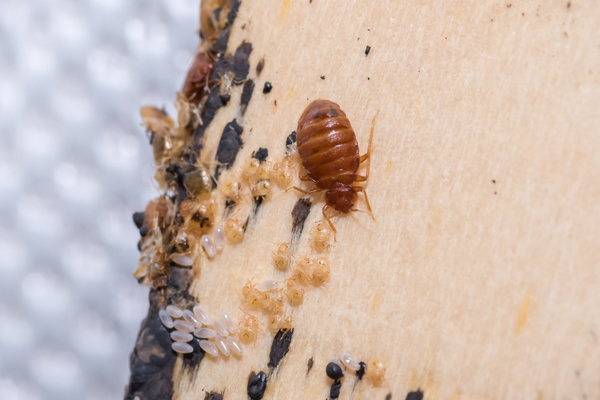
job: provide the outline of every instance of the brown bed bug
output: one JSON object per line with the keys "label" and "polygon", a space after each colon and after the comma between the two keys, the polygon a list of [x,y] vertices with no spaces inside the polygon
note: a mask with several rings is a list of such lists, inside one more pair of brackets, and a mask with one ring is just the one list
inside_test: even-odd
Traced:
{"label": "brown bed bug", "polygon": [[199,51],[196,55],[186,77],[183,88],[183,92],[189,102],[197,105],[200,103],[203,93],[208,92],[209,77],[213,68],[213,61],[208,53],[209,52]]}
{"label": "brown bed bug", "polygon": [[[297,147],[300,158],[307,175],[298,177],[303,181],[313,181],[317,187],[307,192],[297,187],[293,188],[308,195],[320,191],[326,191],[325,197],[326,201],[322,211],[325,218],[335,233],[337,232],[326,212],[330,207],[342,213],[347,213],[360,210],[353,208],[357,197],[357,192],[364,192],[367,207],[373,218],[365,187],[352,184],[367,181],[369,175],[371,148],[375,119],[379,111],[372,120],[367,153],[360,156],[356,136],[346,115],[337,104],[328,100],[314,100],[304,111],[299,119],[297,129]],[[357,174],[358,168],[363,161],[368,161],[365,176]]]}

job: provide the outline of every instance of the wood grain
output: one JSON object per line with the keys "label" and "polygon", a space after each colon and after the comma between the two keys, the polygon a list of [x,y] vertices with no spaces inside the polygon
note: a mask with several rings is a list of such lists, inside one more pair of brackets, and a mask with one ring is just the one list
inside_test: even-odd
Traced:
{"label": "wood grain", "polygon": [[[203,161],[212,163],[224,125],[235,118],[244,126],[243,145],[231,172],[222,173],[221,182],[259,147],[269,148],[270,157],[283,155],[287,138],[305,107],[317,97],[337,102],[345,112],[357,134],[361,153],[365,151],[371,119],[379,109],[368,191],[376,222],[363,213],[337,218],[338,241],[330,253],[333,274],[325,288],[308,292],[304,304],[294,311],[294,336],[288,355],[269,379],[264,399],[325,399],[332,383],[325,375],[326,359],[346,351],[362,361],[381,356],[388,363],[387,381],[379,388],[346,376],[339,399],[406,399],[408,391],[422,390],[426,399],[600,399],[600,23],[600,9],[596,1],[462,1],[270,0],[244,1],[233,26],[228,48],[235,49],[243,40],[252,44],[250,76],[257,86],[242,118],[239,106],[242,87],[235,87],[230,104],[220,110],[207,130]],[[198,260],[192,292],[209,313],[216,315],[224,308],[240,319],[238,292],[247,280],[284,279],[269,261],[274,242],[291,241],[292,209],[301,195],[275,191],[250,221],[243,244],[227,246],[214,260]],[[224,399],[245,399],[248,374],[267,369],[272,335],[261,335],[254,346],[246,347],[244,356],[214,359],[206,356],[196,370],[183,370],[179,359],[174,375],[175,399],[202,399],[206,391],[224,392]],[[321,216],[322,196],[316,195],[297,252],[310,255],[306,232]],[[265,62],[259,79],[254,68],[263,57]],[[269,95],[261,92],[266,80],[274,86]],[[315,365],[307,375],[308,359]]]}

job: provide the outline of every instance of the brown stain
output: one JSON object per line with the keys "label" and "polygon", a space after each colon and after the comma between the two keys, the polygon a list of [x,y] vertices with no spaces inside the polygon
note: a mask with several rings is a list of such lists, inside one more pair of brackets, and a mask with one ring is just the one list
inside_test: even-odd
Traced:
{"label": "brown stain", "polygon": [[460,391],[459,390],[455,390],[452,394],[449,400],[461,400],[461,395],[462,395]]}
{"label": "brown stain", "polygon": [[516,333],[519,334],[521,333],[525,326],[527,321],[530,305],[531,290],[527,290],[527,291],[521,303],[519,314],[517,320],[516,329]]}
{"label": "brown stain", "polygon": [[377,290],[373,296],[371,304],[370,315],[372,316],[381,302],[381,295],[379,291],[378,292]]}
{"label": "brown stain", "polygon": [[292,85],[287,89],[285,96],[285,100],[289,100],[292,96],[294,92],[296,86]]}
{"label": "brown stain", "polygon": [[387,176],[391,172],[393,165],[395,162],[396,161],[394,157],[388,159],[385,170],[385,175]]}
{"label": "brown stain", "polygon": [[279,24],[281,26],[283,25],[284,21],[288,14],[291,8],[292,4],[291,0],[284,0],[282,3],[280,15],[280,19]]}

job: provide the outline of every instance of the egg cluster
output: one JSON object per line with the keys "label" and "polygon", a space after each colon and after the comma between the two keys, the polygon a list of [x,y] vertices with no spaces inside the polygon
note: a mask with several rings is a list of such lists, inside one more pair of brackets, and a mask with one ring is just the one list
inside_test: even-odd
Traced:
{"label": "egg cluster", "polygon": [[217,358],[219,352],[225,356],[229,356],[231,352],[241,356],[243,353],[243,349],[237,339],[232,335],[236,334],[237,330],[231,316],[225,311],[221,311],[221,319],[211,319],[205,311],[199,306],[194,306],[191,312],[189,309],[182,310],[175,305],[169,305],[158,313],[160,319],[164,326],[169,329],[175,329],[169,334],[173,341],[172,346],[173,351],[184,354],[193,352],[193,347],[188,343],[193,340],[194,335],[200,340],[199,346],[207,353]]}

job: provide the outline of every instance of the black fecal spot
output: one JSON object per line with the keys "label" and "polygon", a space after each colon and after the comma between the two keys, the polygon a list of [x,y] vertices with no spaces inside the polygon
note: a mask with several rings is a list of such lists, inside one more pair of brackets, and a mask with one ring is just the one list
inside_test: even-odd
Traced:
{"label": "black fecal spot", "polygon": [[135,346],[130,358],[130,365],[131,373],[125,396],[125,400],[133,400],[135,396],[146,399],[161,398],[171,398],[173,394],[172,381],[173,369],[177,358],[171,349],[171,340],[168,332],[158,318],[158,311],[167,304],[160,303],[161,294],[154,289],[150,293],[150,305],[147,316],[142,322]]}
{"label": "black fecal spot", "polygon": [[368,56],[371,49],[371,48],[370,46],[366,46],[365,55]]}
{"label": "black fecal spot", "polygon": [[244,115],[247,107],[252,97],[253,92],[255,85],[253,80],[249,79],[244,83],[240,104],[240,112],[242,116]]}
{"label": "black fecal spot", "polygon": [[265,196],[255,196],[254,199],[255,205],[253,213],[256,215],[265,198]]}
{"label": "black fecal spot", "polygon": [[423,398],[423,392],[419,389],[415,392],[409,392],[406,397],[406,400],[422,400]]}
{"label": "black fecal spot", "polygon": [[194,140],[193,149],[199,154],[203,147],[203,139],[205,130],[212,121],[213,120],[217,110],[225,105],[219,93],[219,90],[215,89],[208,94],[208,98],[202,116],[202,123],[197,126],[194,132]]}
{"label": "black fecal spot", "polygon": [[220,98],[223,105],[225,105],[230,101],[231,97],[229,94],[223,94],[225,95],[220,95]]}
{"label": "black fecal spot", "polygon": [[286,139],[286,146],[289,150],[293,144],[296,143],[296,138],[297,134],[296,131],[293,131]]}
{"label": "black fecal spot", "polygon": [[241,2],[240,0],[235,0],[232,5],[232,7],[228,15],[228,24],[231,25],[232,25],[234,21],[237,16]]}
{"label": "black fecal spot", "polygon": [[139,230],[140,235],[143,237],[145,237],[146,236],[148,232],[148,228],[146,226],[142,226]]}
{"label": "black fecal spot", "polygon": [[292,339],[294,329],[289,330],[279,330],[273,340],[269,356],[269,361],[268,366],[271,371],[276,368],[282,359],[287,355]]}
{"label": "black fecal spot", "polygon": [[314,364],[314,361],[312,357],[308,360],[307,369],[307,375],[308,375],[312,368]]}
{"label": "black fecal spot", "polygon": [[221,168],[229,168],[233,163],[237,154],[243,143],[240,137],[244,129],[239,125],[235,119],[226,125],[223,131],[217,150],[216,158],[222,165],[217,166],[214,176],[217,180],[221,172]]}
{"label": "black fecal spot", "polygon": [[224,54],[227,48],[227,45],[230,34],[230,27],[228,26],[225,28],[220,32],[218,37],[213,46],[214,50],[217,54]]}
{"label": "black fecal spot", "polygon": [[139,229],[142,227],[144,218],[144,212],[135,212],[133,215],[133,219],[135,226]]}
{"label": "black fecal spot", "polygon": [[228,197],[225,201],[225,209],[229,209],[235,206],[237,204],[232,199]]}
{"label": "black fecal spot", "polygon": [[140,252],[142,251],[141,246],[141,240],[139,240],[137,244],[137,247]]}
{"label": "black fecal spot", "polygon": [[274,100],[274,105],[277,106],[277,100]]}
{"label": "black fecal spot", "polygon": [[319,77],[323,80],[325,80],[325,76],[323,76]]}
{"label": "black fecal spot", "polygon": [[221,10],[221,8],[215,8],[217,9],[213,10],[213,15],[215,19],[215,21],[218,21],[220,16]]}
{"label": "black fecal spot", "polygon": [[239,85],[247,78],[250,68],[248,60],[250,54],[252,50],[252,44],[244,41],[236,50],[235,55],[234,53],[233,69],[236,79],[233,84]]}
{"label": "black fecal spot", "polygon": [[264,372],[260,371],[258,374],[254,374],[254,371],[249,377],[247,389],[249,397],[253,400],[260,400],[263,396],[266,389],[267,383],[267,377]]}
{"label": "black fecal spot", "polygon": [[356,374],[359,380],[362,380],[365,374],[366,364],[365,362],[359,362],[359,365],[360,367]]}
{"label": "black fecal spot", "polygon": [[391,392],[386,395],[385,400],[390,400],[392,399],[392,395]]}
{"label": "black fecal spot", "polygon": [[194,339],[190,342],[187,343],[192,346],[194,352],[183,355],[183,366],[189,368],[193,368],[197,366],[204,357],[205,352],[200,348],[199,344],[200,342],[198,338],[194,337]]}
{"label": "black fecal spot", "polygon": [[497,182],[494,180],[492,180],[492,183],[495,184]]}
{"label": "black fecal spot", "polygon": [[223,395],[222,393],[212,392],[213,391],[206,393],[204,400],[223,400]]}
{"label": "black fecal spot", "polygon": [[339,394],[342,383],[338,380],[333,383],[330,390],[330,397],[331,399],[335,399],[339,397]]}
{"label": "black fecal spot", "polygon": [[328,377],[334,380],[338,380],[342,378],[344,374],[342,368],[337,364],[333,362],[329,362],[326,367],[326,373]]}
{"label": "black fecal spot", "polygon": [[268,149],[264,148],[259,148],[258,150],[252,153],[252,157],[256,159],[261,163],[266,161],[266,159],[268,156]]}
{"label": "black fecal spot", "polygon": [[263,93],[266,94],[271,92],[272,88],[272,84],[269,82],[265,82],[263,89]]}
{"label": "black fecal spot", "polygon": [[257,77],[259,77],[261,73],[264,68],[265,61],[263,56],[263,58],[257,63],[256,69]]}
{"label": "black fecal spot", "polygon": [[298,240],[302,233],[305,221],[308,216],[310,212],[310,208],[312,204],[311,198],[305,197],[307,198],[302,198],[297,201],[292,211],[292,215],[293,221],[292,230],[293,240]]}

